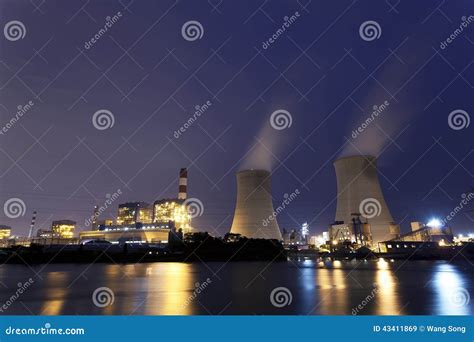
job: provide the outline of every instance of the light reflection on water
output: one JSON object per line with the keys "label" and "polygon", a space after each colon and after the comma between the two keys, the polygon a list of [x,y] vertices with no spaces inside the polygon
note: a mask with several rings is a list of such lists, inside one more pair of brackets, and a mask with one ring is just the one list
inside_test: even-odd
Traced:
{"label": "light reflection on water", "polygon": [[[12,265],[3,265],[0,269],[0,280],[6,287],[0,287],[0,297],[4,302],[15,292],[18,282],[24,282],[31,276],[36,282],[2,314],[41,314],[46,315],[77,314],[133,315],[252,314],[256,314],[379,315],[432,314],[439,315],[473,315],[473,302],[458,295],[470,295],[474,286],[474,277],[471,265],[440,262],[393,262],[384,260],[372,261],[339,261],[302,259],[271,264],[267,262],[193,263],[157,263],[130,265],[97,264],[91,265],[74,265],[60,264],[35,267],[34,272],[40,272],[42,281],[27,267]],[[287,287],[293,296],[291,305],[281,308],[272,307],[269,298],[270,292],[277,287]],[[114,293],[114,301],[112,305],[101,308],[93,305],[92,294],[97,287],[109,287]],[[209,277],[212,282],[198,294],[197,289]]]}

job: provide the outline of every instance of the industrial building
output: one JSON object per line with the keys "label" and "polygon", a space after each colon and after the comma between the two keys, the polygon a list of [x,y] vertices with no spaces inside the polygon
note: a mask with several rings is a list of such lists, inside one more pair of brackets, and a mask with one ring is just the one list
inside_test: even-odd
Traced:
{"label": "industrial building", "polygon": [[[376,247],[378,242],[384,241],[395,238],[399,235],[399,226],[394,223],[393,219],[385,200],[380,185],[376,163],[376,157],[370,156],[359,155],[340,158],[334,162],[337,181],[337,204],[334,227],[332,237],[344,235],[365,237],[367,243],[370,237],[372,246]],[[359,218],[361,226],[358,232],[353,229],[358,223]],[[347,229],[349,233],[342,232]],[[345,225],[344,230],[341,225]]]}
{"label": "industrial building", "polygon": [[4,225],[0,225],[0,240],[7,239],[11,236],[11,227],[9,226]]}
{"label": "industrial building", "polygon": [[178,198],[164,199],[156,201],[151,205],[145,202],[130,202],[119,204],[117,219],[115,226],[111,220],[104,220],[96,222],[97,229],[80,232],[80,240],[97,239],[101,239],[116,243],[132,242],[139,243],[164,243],[168,242],[170,231],[180,231],[183,233],[187,233],[191,232],[191,216],[188,211],[186,203],[187,193],[187,169],[183,168],[179,174],[179,181]]}
{"label": "industrial building", "polygon": [[127,203],[119,204],[118,209],[117,219],[116,220],[118,225],[130,225],[136,223],[134,222],[151,223],[152,221],[152,211],[151,207],[148,203],[144,202],[129,202]]}
{"label": "industrial building", "polygon": [[451,228],[443,225],[439,220],[433,220],[425,224],[418,222],[411,222],[411,231],[401,235],[393,239],[379,243],[381,251],[390,252],[399,252],[409,248],[416,248],[421,245],[446,246],[454,243],[454,236]]}
{"label": "industrial building", "polygon": [[99,230],[93,231],[86,231],[80,232],[80,241],[99,239],[123,244],[124,243],[168,243],[170,230],[174,227],[171,223],[162,225],[152,224],[146,224],[137,223],[129,225],[121,225],[101,226]]}
{"label": "industrial building", "polygon": [[271,192],[271,185],[270,172],[265,170],[244,170],[237,173],[237,195],[236,206],[233,221],[230,232],[232,234],[239,234],[244,237],[251,238],[271,239],[282,240],[282,236],[277,222],[273,207]]}
{"label": "industrial building", "polygon": [[[76,224],[76,222],[71,220],[57,220],[52,222],[51,228],[50,230],[38,229],[36,236],[37,238],[48,239],[69,239],[73,238]],[[33,228],[33,223],[32,226]]]}

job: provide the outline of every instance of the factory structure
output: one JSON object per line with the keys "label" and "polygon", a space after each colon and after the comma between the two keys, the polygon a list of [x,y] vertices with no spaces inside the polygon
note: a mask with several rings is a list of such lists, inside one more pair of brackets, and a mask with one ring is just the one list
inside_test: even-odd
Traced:
{"label": "factory structure", "polygon": [[331,241],[351,241],[368,246],[376,246],[380,242],[396,238],[400,233],[399,225],[395,224],[382,192],[378,176],[377,161],[373,156],[358,155],[337,159],[334,163],[337,182],[337,203],[335,221],[329,228],[329,234]]}
{"label": "factory structure", "polygon": [[239,234],[244,237],[250,238],[273,239],[281,241],[282,237],[274,212],[271,193],[271,187],[270,172],[265,170],[244,170],[237,173],[237,195],[235,211],[230,233],[233,234]]}
{"label": "factory structure", "polygon": [[114,243],[168,243],[170,232],[176,232],[180,234],[190,233],[192,231],[191,222],[191,217],[187,207],[187,168],[181,168],[179,175],[179,186],[177,198],[167,199],[160,199],[151,204],[144,202],[129,202],[118,205],[118,212],[115,225],[111,220],[98,221],[96,213],[94,216],[92,230],[79,232],[80,241],[89,240],[105,240]]}
{"label": "factory structure", "polygon": [[[357,155],[337,159],[334,163],[337,185],[337,201],[335,219],[321,236],[309,236],[309,227],[307,223],[303,224],[300,230],[281,231],[277,220],[280,208],[274,209],[271,192],[271,173],[266,170],[257,169],[243,170],[236,173],[237,192],[234,214],[229,234],[235,239],[242,237],[256,239],[270,239],[280,241],[289,249],[303,249],[309,246],[325,246],[352,245],[354,249],[364,246],[376,251],[390,251],[401,246],[413,246],[417,242],[429,242],[443,244],[450,244],[454,241],[451,229],[435,222],[425,224],[412,222],[412,231],[402,235],[399,227],[394,221],[384,197],[379,180],[376,158],[372,156]],[[33,215],[28,237],[11,237],[11,228],[7,226],[0,226],[0,246],[40,244],[75,244],[87,241],[106,241],[117,244],[132,243],[166,244],[174,237],[182,238],[193,231],[192,224],[192,214],[187,196],[187,168],[181,168],[179,174],[178,194],[176,198],[156,200],[153,204],[141,201],[121,203],[118,207],[116,220],[99,218],[105,209],[95,206],[91,218],[86,221],[86,226],[91,226],[89,230],[79,232],[79,238],[75,237],[76,222],[69,220],[53,221],[50,230],[38,229],[35,235],[36,211]]]}

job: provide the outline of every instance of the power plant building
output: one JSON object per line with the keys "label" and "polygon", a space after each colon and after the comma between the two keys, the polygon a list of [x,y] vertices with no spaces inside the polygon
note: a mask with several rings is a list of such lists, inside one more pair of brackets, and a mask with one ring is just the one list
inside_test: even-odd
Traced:
{"label": "power plant building", "polygon": [[76,224],[76,222],[71,220],[57,220],[59,221],[54,221],[52,222],[51,231],[51,237],[57,237],[65,239],[69,239],[73,238]]}
{"label": "power plant building", "polygon": [[[376,157],[359,155],[340,158],[334,162],[337,181],[337,204],[335,221],[338,225],[344,224],[351,228],[353,224],[354,217],[359,217],[364,225],[365,233],[371,236],[373,246],[377,246],[378,242],[389,240],[394,238],[399,235],[399,227],[394,222],[381,190],[376,163]],[[351,233],[355,235],[356,231]]]}
{"label": "power plant building", "polygon": [[131,202],[120,204],[118,210],[117,220],[115,225],[109,220],[100,221],[96,220],[97,229],[89,231],[84,231],[80,233],[80,240],[91,239],[102,239],[114,242],[167,243],[170,230],[181,230],[185,233],[191,231],[191,216],[186,205],[187,191],[187,169],[184,168],[180,170],[178,198],[158,200],[152,205],[145,202]]}
{"label": "power plant building", "polygon": [[271,185],[270,172],[265,170],[244,170],[237,173],[237,196],[235,212],[231,228],[230,233],[239,235],[249,238],[271,239],[282,240],[282,236],[277,222],[273,207],[271,192]]}
{"label": "power plant building", "polygon": [[9,226],[4,225],[0,225],[0,240],[2,239],[6,239],[10,238],[11,234],[11,227]]}

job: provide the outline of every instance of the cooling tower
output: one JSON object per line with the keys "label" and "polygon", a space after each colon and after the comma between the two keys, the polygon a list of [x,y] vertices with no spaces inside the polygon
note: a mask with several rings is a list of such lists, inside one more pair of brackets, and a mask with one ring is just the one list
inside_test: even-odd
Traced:
{"label": "cooling tower", "polygon": [[388,240],[395,237],[398,233],[394,227],[393,219],[384,198],[379,182],[376,164],[376,158],[372,156],[351,156],[338,159],[334,163],[337,179],[338,199],[337,197],[336,221],[342,221],[345,223],[351,223],[352,214],[357,213],[361,214],[361,220],[369,223],[373,241],[373,245],[376,247],[378,242]]}
{"label": "cooling tower", "polygon": [[238,234],[250,238],[257,238],[282,240],[281,233],[275,216],[272,202],[270,172],[263,170],[245,170],[237,173],[237,197],[235,213],[231,229],[231,233]]}

